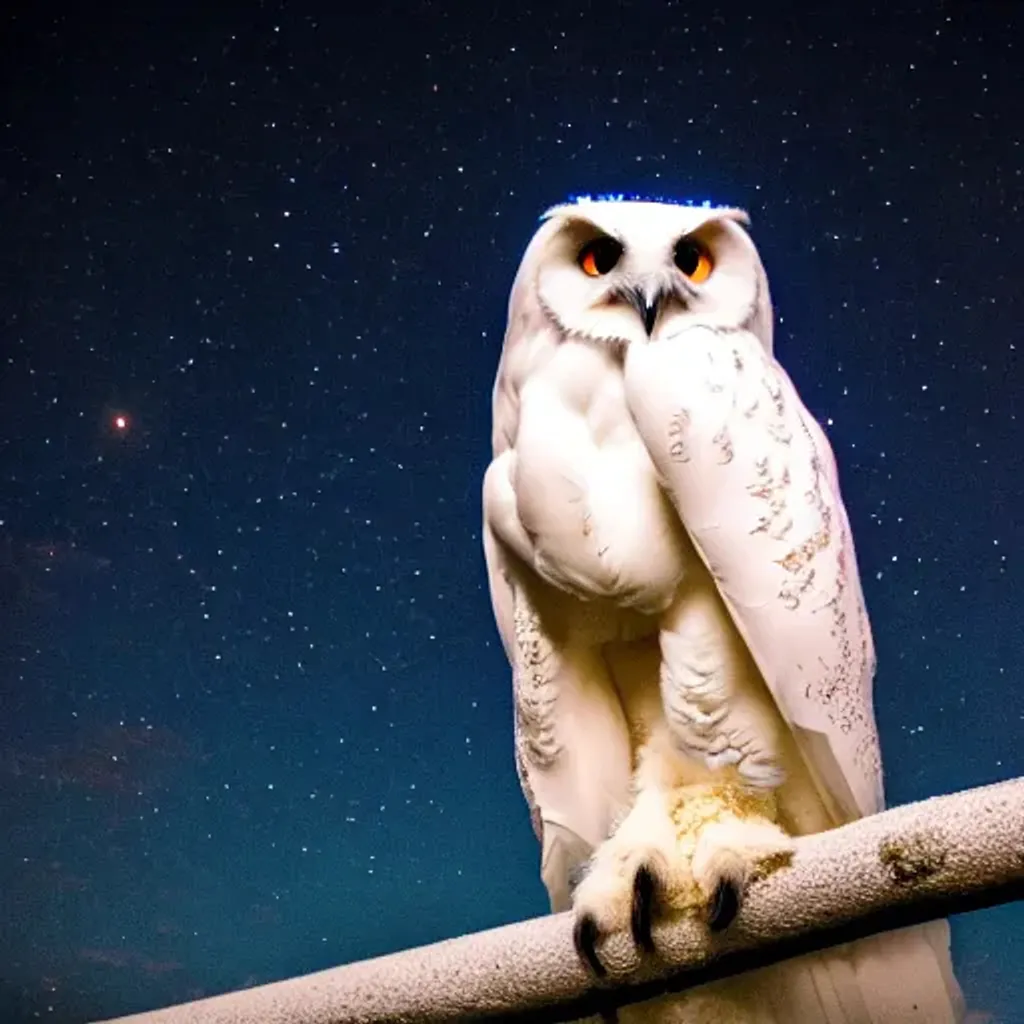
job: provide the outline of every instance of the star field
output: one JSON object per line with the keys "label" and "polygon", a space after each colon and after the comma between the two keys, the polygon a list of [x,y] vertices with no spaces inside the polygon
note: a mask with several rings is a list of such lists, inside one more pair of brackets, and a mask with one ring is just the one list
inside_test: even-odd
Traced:
{"label": "star field", "polygon": [[[270,2],[106,8],[14,5],[0,15],[0,316],[0,893],[0,1020],[82,1022],[287,977],[546,912],[537,849],[512,761],[511,681],[489,608],[480,543],[480,484],[490,451],[490,394],[514,269],[543,209],[581,193],[633,193],[746,207],[772,285],[778,354],[836,448],[880,659],[875,696],[890,804],[1024,774],[1023,635],[1014,601],[1024,582],[1021,323],[1024,264],[1024,8],[1012,2],[458,5],[387,1],[369,6]],[[956,966],[970,1006],[1002,1022],[1022,1022],[1022,911],[1010,906],[953,920]]]}

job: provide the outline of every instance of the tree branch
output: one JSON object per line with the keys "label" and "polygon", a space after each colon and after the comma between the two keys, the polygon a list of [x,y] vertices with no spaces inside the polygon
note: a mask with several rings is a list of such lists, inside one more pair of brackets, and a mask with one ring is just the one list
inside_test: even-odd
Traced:
{"label": "tree branch", "polygon": [[568,1020],[688,987],[871,934],[1024,897],[1024,778],[899,807],[826,833],[800,838],[793,864],[752,885],[739,917],[723,936],[712,936],[703,924],[687,917],[654,929],[659,955],[641,966],[629,940],[613,935],[602,947],[602,959],[609,967],[609,978],[598,989],[578,963],[571,940],[571,914],[547,916],[285,981],[117,1020],[137,1024],[427,1024],[498,1017],[511,1022]]}

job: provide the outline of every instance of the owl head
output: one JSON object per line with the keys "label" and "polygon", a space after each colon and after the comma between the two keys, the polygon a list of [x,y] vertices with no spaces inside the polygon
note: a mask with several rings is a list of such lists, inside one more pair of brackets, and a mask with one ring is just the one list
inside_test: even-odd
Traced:
{"label": "owl head", "polygon": [[619,347],[668,339],[696,325],[722,332],[745,330],[754,333],[770,351],[772,344],[772,312],[766,276],[754,243],[742,226],[750,222],[743,210],[647,201],[585,200],[553,207],[543,215],[541,225],[526,250],[511,294],[510,325],[518,315],[540,315],[566,337]]}

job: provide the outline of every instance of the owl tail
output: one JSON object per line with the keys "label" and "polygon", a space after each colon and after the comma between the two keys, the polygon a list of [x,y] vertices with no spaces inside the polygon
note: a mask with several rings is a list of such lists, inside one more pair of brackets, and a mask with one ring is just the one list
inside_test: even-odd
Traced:
{"label": "owl tail", "polygon": [[866,1020],[874,1024],[894,1024],[898,1021],[947,1022],[958,1024],[964,1020],[966,1009],[961,989],[954,975],[950,947],[950,929],[947,921],[940,920],[863,939],[848,947],[856,979],[868,1009]]}
{"label": "owl tail", "polygon": [[619,1024],[846,1024],[963,1024],[966,1006],[953,973],[947,921],[937,921],[888,933],[800,957],[672,996],[618,1010]]}

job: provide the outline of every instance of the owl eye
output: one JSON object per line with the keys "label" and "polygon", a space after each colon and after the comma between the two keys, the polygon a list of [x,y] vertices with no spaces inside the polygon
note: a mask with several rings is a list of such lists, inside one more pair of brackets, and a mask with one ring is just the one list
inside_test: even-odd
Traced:
{"label": "owl eye", "polygon": [[602,276],[610,272],[617,264],[623,252],[623,245],[610,236],[602,236],[585,244],[578,254],[577,261],[584,273],[592,277]]}
{"label": "owl eye", "polygon": [[674,252],[674,262],[678,269],[694,283],[701,283],[709,277],[712,270],[712,262],[706,250],[698,243],[690,239],[681,239],[676,245]]}

